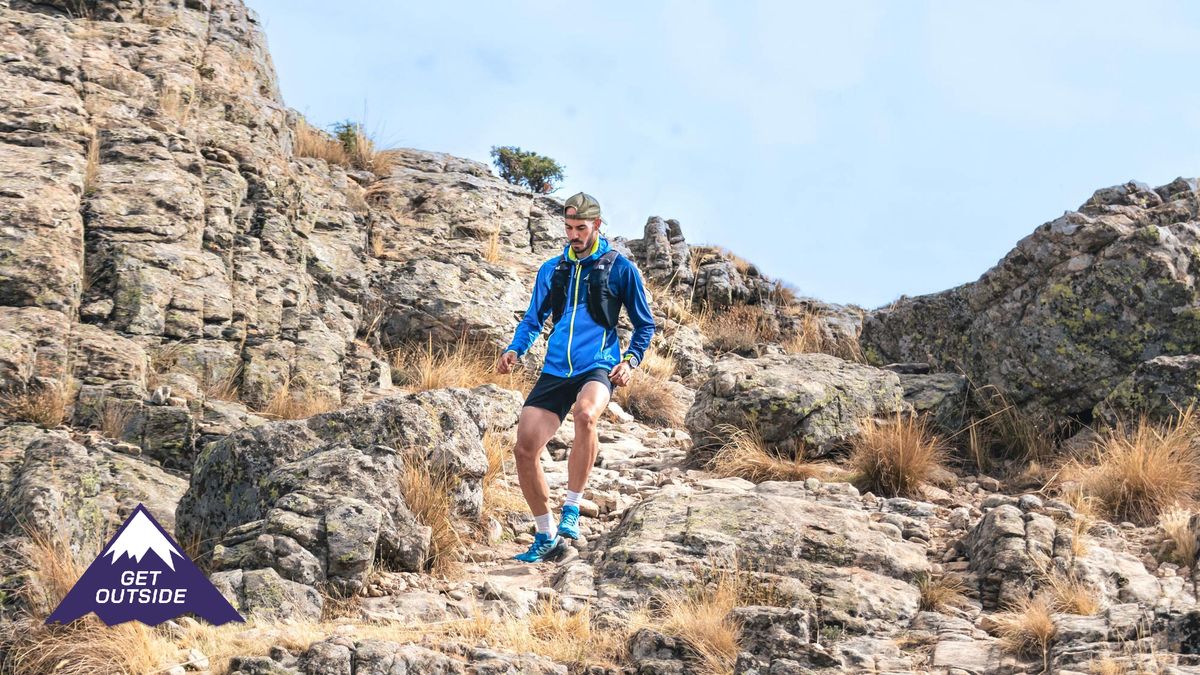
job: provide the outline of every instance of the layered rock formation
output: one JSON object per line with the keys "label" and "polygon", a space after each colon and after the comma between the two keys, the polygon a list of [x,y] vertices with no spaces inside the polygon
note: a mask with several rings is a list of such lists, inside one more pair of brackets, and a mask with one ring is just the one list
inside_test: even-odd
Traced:
{"label": "layered rock formation", "polygon": [[1136,182],[1099,190],[1078,209],[1040,226],[979,280],[940,293],[901,300],[871,313],[864,322],[862,340],[872,361],[926,361],[943,370],[961,369],[977,386],[995,385],[1017,404],[1035,410],[1091,421],[1093,408],[1144,363],[1154,358],[1180,356],[1200,352],[1200,289],[1195,276],[1200,267],[1200,192],[1195,179],[1179,179],[1155,189]]}
{"label": "layered rock formation", "polygon": [[[741,590],[727,617],[740,631],[727,667],[738,673],[844,672],[947,673],[1085,672],[1102,667],[1196,673],[1200,632],[1196,564],[1178,561],[1156,527],[1096,520],[1059,500],[1017,489],[1017,477],[984,475],[961,453],[948,480],[908,500],[861,492],[844,481],[763,482],[714,477],[703,463],[735,428],[754,428],[772,453],[840,458],[864,421],[917,413],[960,446],[978,387],[993,384],[1028,412],[1110,423],[1144,412],[1163,419],[1198,396],[1197,183],[1181,179],[1153,190],[1136,182],[1099,191],[1078,210],[1041,226],[977,282],[870,312],[802,297],[719,247],[689,245],[680,222],[651,215],[640,239],[612,239],[640,268],[654,296],[657,353],[671,358],[656,384],[669,400],[692,401],[682,430],[650,424],[613,406],[598,426],[602,447],[586,495],[583,537],[556,566],[519,566],[508,558],[529,543],[531,523],[509,479],[489,475],[484,433],[511,434],[523,396],[495,385],[414,392],[393,386],[392,350],[416,341],[441,348],[465,337],[499,347],[524,311],[535,267],[561,250],[560,202],[505,183],[480,162],[416,149],[391,149],[364,168],[350,168],[296,152],[300,117],[283,105],[257,17],[238,0],[0,2],[0,370],[0,396],[68,392],[65,425],[0,406],[0,626],[26,619],[42,538],[62,542],[76,564],[86,565],[136,504],[145,503],[242,612],[269,625],[338,619],[340,626],[303,645],[268,632],[262,648],[210,666],[238,673],[415,672],[695,672],[707,664],[702,646],[662,620],[631,628],[636,618],[733,575]],[[1050,590],[1060,577],[1083,583],[1098,603],[1094,614],[1055,610],[1044,653],[1015,650],[999,638],[998,617],[1013,603]],[[428,574],[433,535],[399,487],[416,470],[449,475],[444,498],[464,546],[457,577]],[[752,317],[769,330],[734,353],[714,346],[706,322],[726,311]],[[541,458],[555,499],[564,489],[573,425],[565,424]],[[296,392],[325,401],[328,412],[280,420],[269,403]],[[518,507],[481,513],[488,479],[507,486]],[[857,346],[860,334],[870,364],[855,361],[853,349],[810,354],[789,339],[810,334],[816,345]],[[960,575],[960,598],[935,603],[930,588]],[[613,664],[588,662],[606,635],[618,642]],[[0,632],[0,671],[16,667],[10,632]],[[547,646],[562,624],[586,641]]]}

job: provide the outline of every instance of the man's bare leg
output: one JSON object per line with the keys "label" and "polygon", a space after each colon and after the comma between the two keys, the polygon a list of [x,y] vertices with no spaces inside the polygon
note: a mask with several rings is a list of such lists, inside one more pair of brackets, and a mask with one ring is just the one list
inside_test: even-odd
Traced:
{"label": "man's bare leg", "polygon": [[589,381],[582,388],[572,409],[575,431],[572,450],[568,459],[568,491],[582,493],[598,454],[599,448],[597,433],[597,421],[609,402],[610,394],[609,390],[603,383],[596,381]]}
{"label": "man's bare leg", "polygon": [[561,425],[561,421],[556,413],[532,406],[524,406],[518,422],[517,437],[514,453],[520,487],[533,516],[540,516],[550,512],[549,497],[549,489],[541,466],[540,457],[545,445]]}

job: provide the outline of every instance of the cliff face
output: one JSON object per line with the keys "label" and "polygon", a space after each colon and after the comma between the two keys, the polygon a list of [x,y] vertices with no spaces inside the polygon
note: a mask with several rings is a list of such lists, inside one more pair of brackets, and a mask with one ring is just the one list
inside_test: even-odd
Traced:
{"label": "cliff face", "polygon": [[[1182,179],[1154,189],[1134,183],[1101,190],[1079,209],[1040,227],[977,282],[870,312],[799,297],[719,246],[689,246],[678,221],[650,217],[641,239],[611,241],[637,264],[654,296],[655,352],[597,423],[602,450],[587,485],[583,534],[558,566],[529,567],[509,559],[531,541],[532,522],[505,465],[526,381],[406,390],[393,386],[389,351],[415,341],[441,347],[465,335],[500,347],[524,312],[535,267],[562,249],[561,203],[503,182],[479,162],[410,148],[385,151],[365,171],[307,156],[305,124],[283,104],[257,18],[238,0],[0,1],[0,382],[0,673],[108,657],[91,642],[60,655],[22,589],[41,572],[31,531],[60,538],[77,562],[85,565],[137,503],[145,503],[244,614],[318,625],[341,612],[348,624],[302,648],[277,633],[232,659],[218,637],[158,636],[182,653],[169,663],[198,663],[196,644],[218,649],[229,672],[568,672],[693,672],[717,662],[736,672],[1075,672],[1135,668],[1146,654],[1184,668],[1196,666],[1199,565],[1178,563],[1200,530],[1200,515],[1169,543],[1153,522],[1111,524],[1072,507],[1099,498],[1075,484],[1033,485],[1039,466],[1022,460],[1029,441],[994,421],[971,387],[991,383],[1029,410],[1109,421],[1143,409],[1165,419],[1200,390],[1197,182]],[[1063,589],[1065,583],[1100,608],[1087,617],[1054,611],[1054,634],[1032,653],[1001,640],[1001,609]],[[730,654],[708,654],[688,635],[695,618],[654,615],[645,627],[632,620],[652,596],[685,610],[715,588],[726,597],[703,611],[742,626]],[[878,458],[929,449],[930,465],[900,483],[863,483],[850,453],[873,446]],[[9,415],[11,394],[49,391],[69,383],[65,424],[45,414]],[[572,422],[552,437],[541,460],[556,498],[566,485]],[[328,411],[274,415],[264,405],[289,389],[326,399]],[[950,470],[929,436],[891,422],[910,412],[960,447]],[[1090,430],[1058,445],[1045,428],[1034,430],[1053,455],[1092,450]],[[428,573],[446,560],[460,566],[458,579]]]}
{"label": "cliff face", "polygon": [[[0,365],[0,386],[71,375],[83,384],[82,400],[116,397],[137,400],[146,394],[147,374],[168,375],[172,362],[201,389],[216,381],[235,380],[242,400],[259,405],[288,378],[340,403],[357,402],[368,388],[388,385],[387,369],[363,339],[368,324],[384,326],[384,342],[395,343],[433,331],[437,339],[479,329],[499,340],[527,288],[521,269],[558,248],[547,228],[554,203],[498,181],[479,163],[418,151],[394,151],[386,177],[294,156],[296,115],[284,107],[257,18],[240,2],[10,2],[0,13],[0,84],[6,92],[0,111],[0,315],[7,349]],[[492,235],[511,264],[502,267],[479,259],[481,247]],[[426,290],[431,283],[443,287],[433,298]]]}

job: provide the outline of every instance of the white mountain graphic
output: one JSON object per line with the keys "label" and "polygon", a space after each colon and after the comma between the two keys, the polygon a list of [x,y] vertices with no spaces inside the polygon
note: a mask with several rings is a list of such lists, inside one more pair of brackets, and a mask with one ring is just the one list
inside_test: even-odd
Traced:
{"label": "white mountain graphic", "polygon": [[105,552],[104,555],[113,554],[112,562],[115,564],[121,557],[127,555],[133,557],[139,564],[148,550],[152,550],[174,571],[172,554],[183,556],[140,509],[132,517],[128,525]]}

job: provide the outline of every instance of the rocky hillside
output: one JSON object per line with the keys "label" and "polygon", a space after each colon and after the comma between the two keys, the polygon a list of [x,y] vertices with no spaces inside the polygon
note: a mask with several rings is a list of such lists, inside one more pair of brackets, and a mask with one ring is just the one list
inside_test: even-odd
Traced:
{"label": "rocky hillside", "polygon": [[[562,249],[560,202],[505,183],[479,162],[416,149],[352,149],[310,127],[283,103],[258,20],[239,0],[0,1],[0,347],[0,672],[427,673],[838,673],[1200,672],[1196,501],[1200,496],[1200,422],[1189,406],[1200,394],[1200,193],[1195,180],[1100,189],[1078,209],[1039,227],[976,282],[871,311],[801,298],[722,246],[689,244],[678,221],[649,216],[641,239],[612,238],[646,277],[658,326],[651,356],[597,425],[603,449],[585,495],[584,537],[557,563],[528,566],[511,561],[533,532],[508,459],[519,409],[538,367],[542,340],[515,377],[487,372],[524,311],[536,266]],[[250,622],[213,628],[185,617],[159,626],[41,623],[137,503],[144,503]],[[568,419],[542,457],[556,501],[563,491],[574,426]]]}

